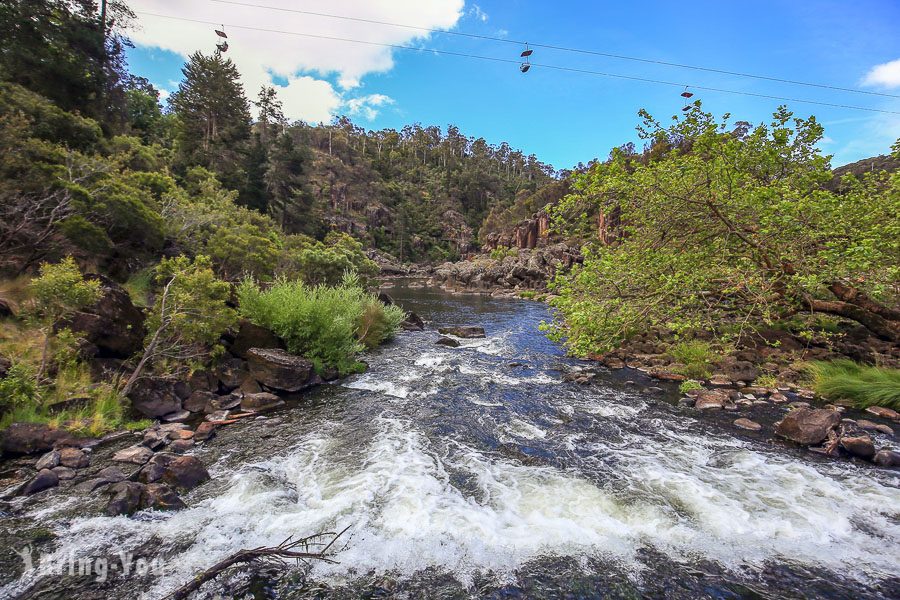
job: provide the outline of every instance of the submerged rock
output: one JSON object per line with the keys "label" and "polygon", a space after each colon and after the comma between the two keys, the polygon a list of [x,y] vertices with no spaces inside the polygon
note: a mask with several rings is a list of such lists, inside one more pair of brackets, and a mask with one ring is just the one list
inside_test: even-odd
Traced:
{"label": "submerged rock", "polygon": [[439,328],[438,332],[443,335],[451,335],[462,338],[485,338],[485,331],[483,327],[477,326],[449,326]]}
{"label": "submerged rock", "polygon": [[247,353],[250,372],[253,378],[261,384],[269,388],[286,392],[296,392],[311,386],[313,382],[314,369],[312,362],[302,357],[293,355],[283,350],[252,348]]}
{"label": "submerged rock", "polygon": [[781,437],[803,445],[813,445],[818,444],[825,440],[829,433],[841,422],[841,414],[836,411],[825,409],[798,408],[789,412],[775,427],[775,433]]}
{"label": "submerged rock", "polygon": [[139,483],[122,481],[111,486],[108,491],[112,496],[107,505],[105,513],[109,516],[121,516],[130,515],[140,509],[141,505],[141,500],[145,486]]}
{"label": "submerged rock", "polygon": [[724,392],[719,390],[703,390],[698,393],[695,402],[694,407],[701,410],[708,409],[720,409],[724,408],[729,399],[728,395]]}

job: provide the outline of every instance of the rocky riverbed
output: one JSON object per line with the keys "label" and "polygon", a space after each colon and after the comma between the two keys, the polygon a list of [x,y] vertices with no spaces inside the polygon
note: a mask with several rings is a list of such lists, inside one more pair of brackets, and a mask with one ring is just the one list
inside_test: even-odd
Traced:
{"label": "rocky riverbed", "polygon": [[[339,564],[291,568],[285,578],[265,567],[231,573],[204,588],[200,597],[272,594],[285,598],[405,597],[552,598],[575,595],[581,597],[754,598],[793,596],[799,588],[807,598],[891,598],[900,594],[898,469],[881,466],[857,438],[869,436],[876,451],[895,452],[895,416],[829,408],[799,388],[752,389],[733,380],[684,396],[675,382],[656,379],[641,370],[570,359],[536,330],[548,313],[542,303],[456,295],[400,285],[389,290],[395,300],[428,322],[368,356],[369,372],[342,381],[322,382],[277,349],[232,343],[232,356],[219,370],[171,387],[181,405],[147,402],[183,419],[86,443],[32,436],[28,455],[4,461],[1,474],[4,488],[0,593],[4,597],[161,597],[217,561],[242,548],[279,544],[285,538],[350,527],[336,555]],[[122,553],[145,562],[146,569],[77,575],[29,569],[17,552],[27,547],[50,566],[72,557],[119,566]],[[40,490],[22,488],[48,471],[59,481]]]}

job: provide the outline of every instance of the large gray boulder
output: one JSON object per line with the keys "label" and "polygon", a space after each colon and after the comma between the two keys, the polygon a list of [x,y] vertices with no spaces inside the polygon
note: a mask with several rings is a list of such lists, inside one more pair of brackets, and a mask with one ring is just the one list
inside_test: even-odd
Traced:
{"label": "large gray boulder", "polygon": [[176,380],[160,377],[145,377],[137,381],[128,396],[134,410],[147,417],[161,417],[182,410],[182,402],[176,390]]}
{"label": "large gray boulder", "polygon": [[479,326],[449,326],[439,328],[438,332],[443,335],[452,335],[461,338],[485,338],[485,333],[484,328]]}
{"label": "large gray boulder", "polygon": [[3,454],[14,455],[21,455],[47,451],[57,446],[79,445],[77,439],[68,432],[60,429],[54,429],[44,424],[36,423],[14,423],[1,433],[0,448]]}
{"label": "large gray boulder", "polygon": [[272,349],[253,348],[246,352],[251,376],[262,385],[275,390],[287,392],[296,392],[311,386],[314,382],[314,367],[312,362],[302,357],[296,356],[280,349]]}
{"label": "large gray boulder", "polygon": [[142,348],[144,335],[143,325],[145,317],[142,311],[133,304],[129,295],[119,284],[105,276],[97,274],[90,274],[85,278],[101,282],[103,295],[98,302],[59,324],[60,327],[67,327],[81,335],[96,350],[95,355],[102,357],[128,358]]}
{"label": "large gray boulder", "polygon": [[815,445],[824,441],[830,432],[841,423],[841,412],[829,409],[820,409],[800,408],[791,411],[780,421],[775,426],[775,433],[779,436],[802,445]]}

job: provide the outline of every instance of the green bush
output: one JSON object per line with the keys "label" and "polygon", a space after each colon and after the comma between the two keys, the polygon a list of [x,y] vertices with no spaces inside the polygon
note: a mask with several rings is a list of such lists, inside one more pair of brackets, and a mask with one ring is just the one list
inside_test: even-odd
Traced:
{"label": "green bush", "polygon": [[684,366],[680,370],[681,374],[693,379],[705,379],[710,375],[712,363],[716,356],[709,343],[701,340],[693,340],[680,342],[671,347],[668,352],[671,358]]}
{"label": "green bush", "polygon": [[831,362],[812,362],[805,368],[812,376],[814,390],[820,395],[832,401],[842,400],[852,402],[857,408],[865,408],[871,406],[881,406],[900,410],[900,370],[888,368],[860,365],[849,360],[839,360]]}
{"label": "green bush", "polygon": [[37,389],[35,382],[35,376],[24,363],[15,363],[9,370],[6,376],[0,380],[0,415],[34,403]]}
{"label": "green bush", "polygon": [[683,381],[679,386],[679,391],[683,394],[696,390],[703,389],[703,387],[700,382],[691,379]]}
{"label": "green bush", "polygon": [[338,287],[309,286],[298,280],[280,279],[264,291],[252,280],[245,280],[238,289],[240,312],[254,323],[270,329],[284,339],[290,352],[311,359],[319,372],[331,366],[343,374],[359,371],[362,365],[356,361],[356,355],[364,349],[374,347],[394,335],[405,315],[398,307],[384,305],[360,287],[358,278],[349,275]]}
{"label": "green bush", "polygon": [[322,243],[304,235],[290,235],[286,239],[277,271],[279,276],[290,279],[301,278],[307,285],[317,285],[322,284],[334,286],[340,283],[345,273],[350,272],[356,273],[365,284],[378,273],[378,265],[368,258],[360,242],[345,233],[330,232]]}

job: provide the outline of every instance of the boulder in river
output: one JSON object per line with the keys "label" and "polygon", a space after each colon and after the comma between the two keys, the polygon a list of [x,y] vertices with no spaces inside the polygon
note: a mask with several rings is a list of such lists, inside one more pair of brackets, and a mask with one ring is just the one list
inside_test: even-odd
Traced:
{"label": "boulder in river", "polygon": [[870,460],[875,456],[876,452],[872,438],[866,434],[855,436],[844,436],[840,438],[840,446],[852,455],[866,460]]}
{"label": "boulder in river", "polygon": [[165,511],[178,510],[186,508],[185,504],[175,491],[167,485],[156,483],[145,485],[141,498],[141,504],[142,508]]}
{"label": "boulder in river", "polygon": [[900,421],[900,413],[892,409],[884,407],[878,406],[873,406],[866,408],[866,411],[879,417],[895,421]]}
{"label": "boulder in river", "polygon": [[710,409],[722,409],[729,401],[729,397],[725,392],[718,390],[703,390],[697,395],[694,407],[701,410]]}
{"label": "boulder in river", "polygon": [[112,458],[113,461],[133,463],[134,464],[145,464],[154,454],[151,449],[143,445],[136,445],[119,451],[114,454]]}
{"label": "boulder in river", "polygon": [[176,381],[168,378],[158,377],[147,377],[138,379],[128,396],[131,402],[132,408],[141,414],[148,417],[161,417],[182,410],[182,402],[175,390]]}
{"label": "boulder in river", "polygon": [[483,327],[477,326],[449,326],[439,328],[438,332],[443,335],[450,335],[461,338],[485,338],[485,331]]}
{"label": "boulder in river", "polygon": [[16,455],[21,455],[50,450],[56,446],[73,445],[79,445],[75,437],[67,431],[52,428],[47,425],[39,423],[12,423],[2,434],[2,440],[0,440],[0,448],[3,454]]}
{"label": "boulder in river", "polygon": [[205,421],[198,425],[194,433],[194,441],[206,441],[215,435],[216,424]]}
{"label": "boulder in river", "polygon": [[877,452],[873,460],[876,465],[883,467],[900,467],[900,452],[887,449],[883,449]]}
{"label": "boulder in river", "polygon": [[60,465],[60,452],[57,450],[53,450],[43,455],[36,463],[35,468],[39,471],[45,469],[52,469]]}
{"label": "boulder in river", "polygon": [[775,433],[779,436],[802,445],[814,445],[823,442],[828,436],[829,432],[833,430],[841,421],[841,412],[826,409],[799,408],[789,412],[784,418],[775,425]]}
{"label": "boulder in river", "polygon": [[734,421],[734,425],[739,428],[751,431],[760,431],[763,427],[758,423],[746,418],[739,418]]}
{"label": "boulder in river", "polygon": [[248,360],[251,376],[262,385],[272,389],[287,392],[296,392],[311,386],[314,382],[314,371],[312,362],[302,357],[293,355],[281,349],[269,349],[253,348],[248,351]]}
{"label": "boulder in river", "polygon": [[60,457],[59,464],[65,467],[76,469],[86,468],[89,464],[89,456],[83,451],[77,448],[65,447],[60,450]]}
{"label": "boulder in river", "polygon": [[141,500],[145,486],[136,482],[126,481],[122,481],[110,487],[108,491],[112,496],[109,501],[106,508],[106,514],[109,516],[121,516],[130,515],[140,509],[141,505]]}
{"label": "boulder in river", "polygon": [[446,336],[442,336],[436,341],[436,345],[440,345],[448,347],[458,347],[461,345],[459,341],[455,339]]}
{"label": "boulder in river", "polygon": [[47,469],[43,469],[36,474],[25,486],[22,493],[25,495],[30,495],[58,485],[59,483],[59,478],[57,474],[51,470]]}
{"label": "boulder in river", "polygon": [[240,406],[242,411],[250,411],[257,412],[285,404],[278,396],[271,393],[265,392],[259,393],[247,394],[241,399]]}
{"label": "boulder in river", "polygon": [[161,453],[154,456],[140,472],[139,477],[144,483],[154,483],[159,481],[181,489],[190,490],[211,478],[208,471],[200,460],[192,456],[179,456],[167,453]]}

